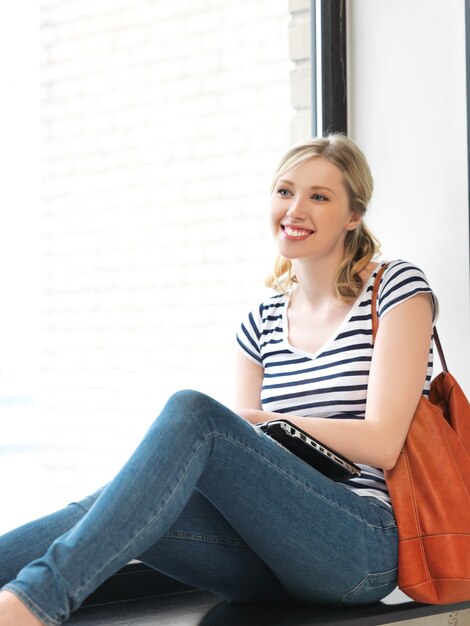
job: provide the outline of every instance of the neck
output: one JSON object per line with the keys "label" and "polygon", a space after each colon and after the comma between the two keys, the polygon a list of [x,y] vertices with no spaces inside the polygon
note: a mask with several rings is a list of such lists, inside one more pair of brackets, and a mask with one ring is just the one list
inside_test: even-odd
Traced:
{"label": "neck", "polygon": [[317,307],[322,304],[333,303],[338,303],[335,288],[335,280],[339,264],[332,264],[331,259],[325,260],[317,260],[313,261],[305,259],[298,259],[293,261],[293,268],[299,284],[298,291],[301,298],[305,303],[313,307]]}

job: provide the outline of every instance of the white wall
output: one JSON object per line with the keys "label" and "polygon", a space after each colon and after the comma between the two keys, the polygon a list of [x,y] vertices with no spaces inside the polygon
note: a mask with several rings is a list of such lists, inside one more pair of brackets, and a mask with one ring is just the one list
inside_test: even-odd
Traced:
{"label": "white wall", "polygon": [[268,0],[145,0],[141,2],[98,0],[41,0],[43,151],[43,290],[42,417],[48,432],[50,464],[62,468],[57,482],[96,485],[98,459],[112,473],[112,456],[117,468],[174,390],[186,387],[198,388],[229,404],[232,400],[232,366],[236,328],[244,312],[258,300],[275,255],[268,223],[269,184],[275,165],[289,143],[290,105],[288,32],[289,14],[287,3]]}
{"label": "white wall", "polygon": [[4,5],[0,10],[0,194],[0,401],[0,418],[4,409],[14,406],[18,408],[34,404],[38,389],[39,315],[39,212],[40,117],[39,66],[39,6],[32,0],[20,0],[10,6]]}
{"label": "white wall", "polygon": [[[0,206],[0,417],[3,425],[0,470],[16,476],[5,486],[4,501],[14,503],[2,512],[1,531],[44,513],[108,481],[127,457],[172,391],[186,386],[201,389],[229,404],[232,399],[232,368],[236,329],[242,316],[262,297],[264,279],[276,257],[268,222],[269,188],[276,162],[289,145],[291,113],[288,3],[269,0],[52,0],[20,0],[12,7],[6,3],[0,22],[1,167]],[[33,401],[38,390],[38,409],[12,406],[11,398]],[[39,223],[39,133],[42,137],[41,171],[42,219]]]}
{"label": "white wall", "polygon": [[441,312],[438,326],[450,369],[470,395],[470,369],[467,364],[470,347],[468,200],[466,126],[465,27],[463,0],[448,2],[435,0],[350,0],[348,4],[350,136],[361,146],[369,160],[375,180],[375,190],[368,220],[371,227],[382,242],[384,259],[402,258],[413,261],[423,268],[440,300]]}

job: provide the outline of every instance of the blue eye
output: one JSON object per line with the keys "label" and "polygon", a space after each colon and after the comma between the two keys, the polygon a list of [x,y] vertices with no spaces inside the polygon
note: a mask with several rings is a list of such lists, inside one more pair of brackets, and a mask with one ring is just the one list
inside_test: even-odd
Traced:
{"label": "blue eye", "polygon": [[312,195],[312,199],[316,200],[314,201],[318,201],[322,202],[327,201],[327,198],[321,194],[315,193]]}
{"label": "blue eye", "polygon": [[279,188],[276,193],[281,196],[284,197],[285,197],[291,193],[289,189],[283,188]]}

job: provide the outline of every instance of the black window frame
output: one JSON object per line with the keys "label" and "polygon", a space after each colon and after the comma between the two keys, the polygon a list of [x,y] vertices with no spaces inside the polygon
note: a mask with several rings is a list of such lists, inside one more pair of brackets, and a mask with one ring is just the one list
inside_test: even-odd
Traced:
{"label": "black window frame", "polygon": [[332,133],[339,133],[348,134],[347,79],[347,37],[346,0],[311,0],[310,10],[311,20],[311,60],[312,136],[322,136]]}

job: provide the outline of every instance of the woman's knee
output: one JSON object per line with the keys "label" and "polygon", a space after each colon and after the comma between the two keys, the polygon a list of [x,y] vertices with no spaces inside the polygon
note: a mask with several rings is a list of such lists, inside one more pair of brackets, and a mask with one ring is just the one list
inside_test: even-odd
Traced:
{"label": "woman's knee", "polygon": [[209,396],[201,392],[189,389],[185,389],[174,393],[169,399],[167,405],[182,415],[200,415],[216,413],[228,410],[225,407]]}
{"label": "woman's knee", "polygon": [[77,501],[73,501],[68,504],[68,507],[73,508],[80,510],[83,514],[87,513],[96,501],[106,487],[105,485],[99,489],[92,494],[89,495],[82,499]]}
{"label": "woman's knee", "polygon": [[205,409],[219,403],[211,397],[199,391],[190,389],[184,389],[176,392],[171,395],[167,403],[177,404],[180,408],[193,409]]}
{"label": "woman's knee", "polygon": [[187,425],[195,422],[197,424],[207,423],[211,427],[216,427],[221,424],[227,424],[231,419],[241,419],[226,407],[211,397],[201,392],[189,389],[185,389],[174,393],[169,399],[162,413],[167,415],[174,426],[179,422]]}

